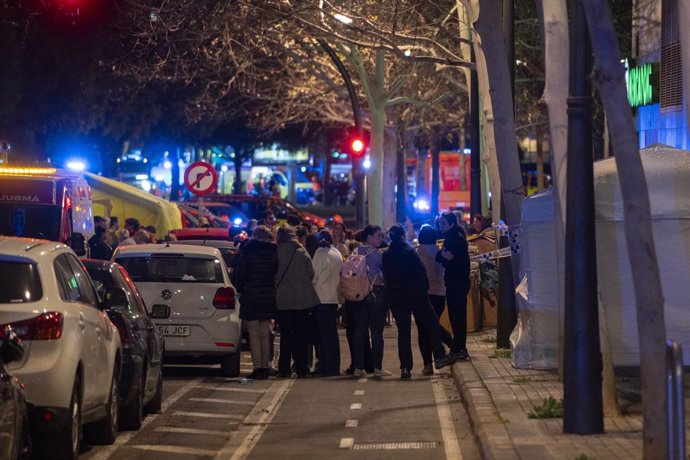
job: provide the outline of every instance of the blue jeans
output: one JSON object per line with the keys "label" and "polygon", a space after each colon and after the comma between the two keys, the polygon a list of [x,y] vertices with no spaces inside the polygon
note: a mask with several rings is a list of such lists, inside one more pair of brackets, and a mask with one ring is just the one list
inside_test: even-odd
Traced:
{"label": "blue jeans", "polygon": [[363,369],[365,365],[365,351],[368,344],[368,334],[371,333],[371,343],[372,363],[373,369],[381,369],[382,365],[384,344],[383,333],[388,307],[384,286],[374,286],[372,293],[360,302],[352,302],[355,306],[354,311],[355,328],[353,340],[354,344],[353,365],[354,369]]}
{"label": "blue jeans", "polygon": [[323,375],[332,376],[339,375],[340,371],[340,347],[337,326],[337,320],[336,316],[337,310],[337,304],[320,304],[312,309],[312,320],[316,322],[316,327],[319,339],[319,370]]}

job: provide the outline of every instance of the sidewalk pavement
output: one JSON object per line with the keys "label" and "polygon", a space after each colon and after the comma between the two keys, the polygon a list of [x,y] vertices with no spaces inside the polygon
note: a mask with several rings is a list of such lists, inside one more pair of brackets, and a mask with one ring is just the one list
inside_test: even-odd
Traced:
{"label": "sidewalk pavement", "polygon": [[604,418],[605,433],[601,435],[567,435],[562,433],[562,418],[550,419],[528,419],[528,413],[550,396],[559,402],[563,397],[563,388],[554,371],[513,369],[510,357],[497,357],[495,346],[496,329],[485,329],[479,332],[468,334],[468,350],[472,360],[455,363],[452,367],[452,375],[466,405],[483,458],[500,460],[509,459],[629,459],[642,458],[642,418],[640,414]]}

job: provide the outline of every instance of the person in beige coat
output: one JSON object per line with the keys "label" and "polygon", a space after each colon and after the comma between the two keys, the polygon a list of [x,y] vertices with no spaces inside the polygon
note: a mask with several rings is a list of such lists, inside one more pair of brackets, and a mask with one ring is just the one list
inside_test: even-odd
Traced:
{"label": "person in beige coat", "polygon": [[289,226],[284,226],[277,230],[276,241],[278,245],[278,271],[276,275],[276,296],[280,333],[280,349],[278,377],[286,378],[291,376],[291,359],[294,355],[296,372],[298,377],[306,377],[308,373],[308,345],[306,340],[308,333],[308,323],[311,309],[320,303],[319,299],[313,286],[314,271],[311,259],[305,249],[297,240],[295,229]]}

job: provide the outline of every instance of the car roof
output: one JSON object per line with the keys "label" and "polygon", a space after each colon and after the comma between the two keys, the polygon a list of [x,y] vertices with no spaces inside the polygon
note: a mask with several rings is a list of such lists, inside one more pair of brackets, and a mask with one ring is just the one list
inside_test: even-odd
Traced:
{"label": "car roof", "polygon": [[195,240],[200,240],[212,239],[228,241],[228,237],[229,233],[227,228],[184,228],[182,229],[175,229],[171,231],[177,238],[180,241],[192,239]]}
{"label": "car roof", "polygon": [[36,258],[45,254],[62,248],[69,249],[67,246],[61,243],[39,239],[12,237],[4,237],[0,236],[0,254],[22,257],[32,257]]}
{"label": "car roof", "polygon": [[184,244],[199,246],[204,246],[213,247],[221,249],[237,249],[233,242],[225,240],[193,239],[189,240],[179,241],[171,241],[171,244],[175,245]]}
{"label": "car roof", "polygon": [[178,254],[182,252],[185,255],[198,255],[219,256],[219,250],[213,247],[193,245],[177,244],[173,245],[165,244],[144,244],[140,245],[133,245],[118,247],[116,251],[116,256],[136,256],[156,254]]}

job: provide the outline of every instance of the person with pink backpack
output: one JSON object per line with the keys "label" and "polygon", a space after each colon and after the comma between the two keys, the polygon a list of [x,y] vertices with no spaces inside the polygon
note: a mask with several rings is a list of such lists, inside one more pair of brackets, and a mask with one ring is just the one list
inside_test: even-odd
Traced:
{"label": "person with pink backpack", "polygon": [[[371,366],[375,377],[391,376],[391,372],[382,368],[384,342],[383,333],[388,307],[386,299],[383,275],[381,271],[382,255],[380,248],[383,242],[383,232],[380,226],[368,225],[359,234],[359,239],[362,244],[343,264],[341,268],[340,291],[346,302],[346,310],[348,317],[348,322],[352,322],[352,334],[350,342],[353,372],[355,376],[362,377],[367,376],[366,350],[370,345],[371,351]],[[369,343],[369,334],[371,334],[371,343]]]}

